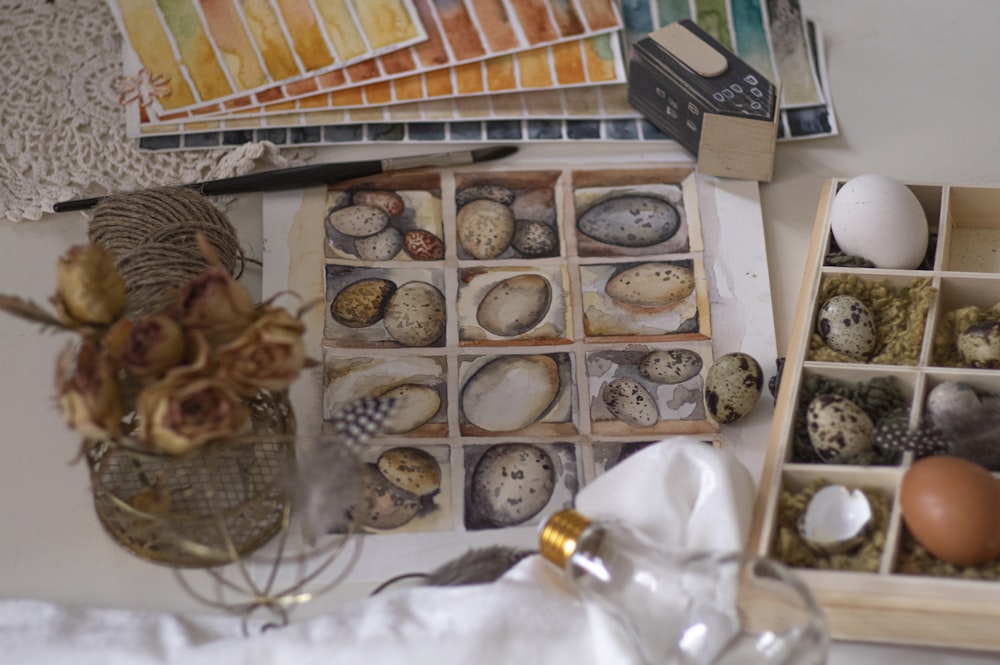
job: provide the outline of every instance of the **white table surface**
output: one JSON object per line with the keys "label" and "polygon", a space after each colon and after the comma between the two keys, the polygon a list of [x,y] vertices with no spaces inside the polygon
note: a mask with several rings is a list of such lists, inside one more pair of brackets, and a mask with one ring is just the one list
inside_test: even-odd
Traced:
{"label": "white table surface", "polygon": [[[1000,185],[1000,132],[996,128],[1000,98],[995,47],[1000,21],[1000,3],[966,0],[947,3],[929,0],[801,0],[806,16],[817,20],[825,37],[829,76],[840,133],[838,137],[778,145],[774,180],[761,189],[778,349],[786,346],[823,178],[877,172],[914,182]],[[34,598],[97,606],[184,610],[201,610],[179,589],[168,571],[130,556],[104,536],[94,516],[83,466],[70,464],[76,450],[76,437],[64,428],[51,400],[54,357],[66,340],[7,317],[0,317],[0,445],[5,453],[0,468],[0,598]],[[86,218],[78,212],[25,223],[0,222],[0,290],[44,301],[54,289],[54,262],[69,246],[85,240]],[[997,660],[984,654],[916,648],[836,643],[830,663],[985,663]],[[651,146],[590,146],[526,146],[514,159],[528,163],[575,157],[624,160],[661,159],[664,153],[642,152]],[[229,211],[248,247],[260,249],[260,195],[244,195]],[[394,149],[378,146],[323,149],[316,159],[344,160],[423,152],[428,148]],[[247,284],[259,286],[259,274],[249,274]]]}

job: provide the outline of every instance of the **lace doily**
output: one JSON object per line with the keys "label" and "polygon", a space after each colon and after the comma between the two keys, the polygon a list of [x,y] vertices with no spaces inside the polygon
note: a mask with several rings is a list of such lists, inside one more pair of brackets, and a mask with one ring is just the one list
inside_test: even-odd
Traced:
{"label": "lace doily", "polygon": [[1,215],[13,221],[38,219],[57,202],[66,199],[241,175],[263,162],[281,167],[302,162],[311,152],[307,150],[280,151],[271,143],[251,143],[228,149],[170,152],[141,151],[125,134],[124,114],[115,85],[122,73],[120,38],[112,15],[104,0],[0,0],[0,211]]}

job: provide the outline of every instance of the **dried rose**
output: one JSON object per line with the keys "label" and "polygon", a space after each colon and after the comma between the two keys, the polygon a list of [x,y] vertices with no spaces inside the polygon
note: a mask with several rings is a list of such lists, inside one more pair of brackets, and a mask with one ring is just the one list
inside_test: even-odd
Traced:
{"label": "dried rose", "polygon": [[57,399],[67,425],[78,432],[88,441],[98,441],[118,434],[124,413],[119,386],[115,378],[116,369],[109,357],[90,342],[84,340],[74,360],[72,347],[67,347],[61,354],[57,364],[56,387]]}
{"label": "dried rose", "polygon": [[60,319],[67,325],[102,325],[111,323],[121,316],[126,307],[126,285],[115,266],[113,256],[101,246],[92,244],[75,246],[57,264],[57,290],[52,300]]}
{"label": "dried rose", "polygon": [[129,331],[121,351],[122,364],[136,376],[144,378],[161,376],[169,369],[179,364],[185,356],[185,344],[183,331],[175,321],[164,315],[154,315],[137,320],[129,326]]}
{"label": "dried rose", "polygon": [[177,318],[183,327],[201,330],[208,341],[214,344],[220,344],[233,340],[252,321],[255,307],[248,293],[231,276],[225,268],[218,266],[209,268],[192,279],[182,290],[177,301]]}
{"label": "dried rose", "polygon": [[181,454],[215,440],[237,434],[246,429],[250,421],[249,410],[229,384],[215,377],[200,377],[186,370],[169,372],[164,378],[140,391],[137,404],[143,442],[152,450],[172,454]]}
{"label": "dried rose", "polygon": [[218,356],[221,376],[231,383],[244,395],[251,395],[261,390],[284,390],[295,380],[306,362],[305,349],[302,336],[306,328],[301,321],[281,308],[264,307],[259,317],[240,337],[219,349]]}

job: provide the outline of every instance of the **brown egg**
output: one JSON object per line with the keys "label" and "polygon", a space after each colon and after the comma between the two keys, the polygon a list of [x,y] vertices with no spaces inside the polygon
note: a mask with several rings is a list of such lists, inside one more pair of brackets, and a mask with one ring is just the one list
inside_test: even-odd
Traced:
{"label": "brown egg", "polygon": [[918,542],[932,554],[947,562],[959,565],[979,565],[996,557],[1000,552],[1000,484],[985,468],[963,459],[947,456],[932,456],[917,461],[903,476],[900,493],[900,504],[905,524]]}

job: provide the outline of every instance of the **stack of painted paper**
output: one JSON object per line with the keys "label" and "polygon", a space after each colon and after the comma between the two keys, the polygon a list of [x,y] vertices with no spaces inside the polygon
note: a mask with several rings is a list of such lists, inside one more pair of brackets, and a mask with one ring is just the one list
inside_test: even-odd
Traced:
{"label": "stack of painted paper", "polygon": [[614,0],[109,0],[125,37],[122,97],[128,109],[129,134],[151,149],[210,147],[259,140],[286,143],[346,143],[368,141],[666,140],[627,101],[624,64],[627,45],[663,24],[689,17],[760,69],[781,78],[785,89],[782,126],[784,137],[834,134],[836,129],[814,56],[821,52],[813,26],[803,21],[796,0],[640,0],[619,4]]}

